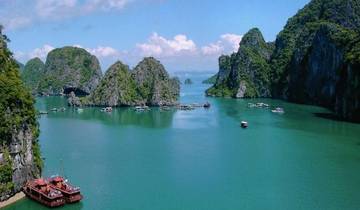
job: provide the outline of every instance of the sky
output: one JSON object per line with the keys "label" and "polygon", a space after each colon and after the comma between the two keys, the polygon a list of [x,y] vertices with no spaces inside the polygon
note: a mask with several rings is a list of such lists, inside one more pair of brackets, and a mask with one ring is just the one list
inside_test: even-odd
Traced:
{"label": "sky", "polygon": [[97,56],[104,72],[112,63],[119,60],[133,67],[144,57],[152,56],[160,60],[169,72],[216,72],[218,68],[218,57],[222,54],[230,54],[237,51],[242,37],[247,31],[254,27],[258,27],[262,32],[266,41],[274,41],[290,17],[310,1],[308,0],[216,0],[0,0],[0,22],[4,27],[4,32],[11,40],[9,46],[17,60],[23,63],[34,57],[38,57],[45,61],[47,53],[53,49],[65,46],[71,46],[82,47],[92,54]]}

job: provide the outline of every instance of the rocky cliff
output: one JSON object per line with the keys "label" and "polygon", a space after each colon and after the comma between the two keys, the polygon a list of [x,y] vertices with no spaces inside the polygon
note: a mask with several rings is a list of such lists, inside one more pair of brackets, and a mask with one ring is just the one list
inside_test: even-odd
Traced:
{"label": "rocky cliff", "polygon": [[118,106],[130,106],[135,105],[140,103],[141,99],[138,93],[135,81],[132,77],[128,66],[118,61],[109,68],[97,88],[93,91],[89,97],[88,105],[107,106],[115,107]]}
{"label": "rocky cliff", "polygon": [[65,47],[61,48],[55,49],[48,54],[45,65],[45,76],[40,82],[38,90],[45,93],[55,95],[63,93],[66,94],[73,92],[77,95],[88,95],[99,84],[102,74],[98,59],[89,53],[85,49],[74,47]]}
{"label": "rocky cliff", "polygon": [[235,53],[230,56],[221,56],[219,59],[219,72],[215,83],[213,87],[206,91],[206,95],[215,96],[232,97],[241,98],[268,97],[271,95],[270,88],[270,67],[269,62],[272,51],[272,47],[266,43],[259,29],[254,28],[244,35],[237,53]]}
{"label": "rocky cliff", "polygon": [[147,105],[153,106],[170,105],[176,104],[180,89],[178,78],[170,78],[164,67],[160,62],[153,58],[146,58],[136,66],[134,70],[130,71],[128,66],[118,61],[109,68],[100,83],[95,90],[91,92],[90,96],[82,99],[83,105],[106,106],[124,106]]}
{"label": "rocky cliff", "polygon": [[5,200],[16,192],[20,191],[24,183],[29,179],[40,176],[42,163],[37,139],[39,132],[34,106],[34,100],[21,81],[20,78],[18,66],[7,47],[7,38],[1,32],[0,26],[0,200]]}
{"label": "rocky cliff", "polygon": [[356,0],[313,0],[293,17],[289,19],[285,27],[279,34],[274,44],[269,44],[265,48],[264,42],[258,32],[248,37],[247,45],[243,42],[246,37],[241,41],[239,52],[231,57],[221,57],[219,61],[220,67],[219,74],[225,75],[221,78],[218,76],[216,84],[207,91],[207,95],[218,96],[247,97],[271,97],[283,99],[298,103],[320,105],[331,109],[340,118],[352,121],[360,121],[360,87],[359,83],[360,49],[360,2]]}
{"label": "rocky cliff", "polygon": [[38,91],[38,87],[40,82],[44,75],[45,69],[45,64],[38,58],[34,58],[30,60],[29,60],[24,67],[24,69],[21,73],[21,77],[26,86],[30,89],[32,93],[36,94]]}
{"label": "rocky cliff", "polygon": [[360,2],[355,0],[313,0],[301,10],[294,17],[290,18],[283,31],[280,32],[275,42],[276,48],[271,59],[273,87],[273,95],[278,98],[286,99],[293,102],[319,105],[327,107],[334,111],[338,117],[354,121],[360,121],[359,60],[360,32]]}
{"label": "rocky cliff", "polygon": [[135,68],[132,73],[132,77],[133,77],[135,81],[140,95],[142,99],[142,103],[152,106],[171,105],[176,104],[179,95],[180,87],[177,78],[170,78],[167,72],[164,67],[159,61],[152,57],[148,57],[143,59]]}

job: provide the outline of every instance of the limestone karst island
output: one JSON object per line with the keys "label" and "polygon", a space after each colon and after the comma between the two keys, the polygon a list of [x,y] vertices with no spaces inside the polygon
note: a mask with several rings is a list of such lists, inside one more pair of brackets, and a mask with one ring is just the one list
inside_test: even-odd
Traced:
{"label": "limestone karst island", "polygon": [[256,209],[285,210],[321,209],[332,210],[360,210],[360,17],[360,0],[287,0],[267,1],[260,0],[188,1],[104,0],[18,0],[0,2],[0,210],[44,210],[52,208],[72,210],[223,210],[252,210]]}

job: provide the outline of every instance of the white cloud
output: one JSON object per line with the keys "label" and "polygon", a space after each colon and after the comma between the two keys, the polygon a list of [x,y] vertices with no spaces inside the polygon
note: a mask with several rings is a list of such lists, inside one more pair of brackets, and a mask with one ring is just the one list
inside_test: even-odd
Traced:
{"label": "white cloud", "polygon": [[136,47],[140,54],[144,56],[149,56],[166,57],[180,55],[186,53],[196,53],[197,49],[196,44],[185,35],[180,34],[173,37],[173,39],[167,39],[161,36],[156,33],[153,33],[146,43],[137,44]]}
{"label": "white cloud", "polygon": [[107,12],[111,10],[118,11],[123,9],[130,3],[137,0],[35,0],[31,3],[27,0],[5,1],[3,2],[0,0],[0,21],[4,26],[6,30],[12,30],[30,25],[34,23],[42,22],[46,22],[90,14],[96,12]]}
{"label": "white cloud", "polygon": [[29,25],[31,23],[31,19],[27,17],[18,16],[10,19],[3,20],[3,22],[5,26],[6,29],[11,30],[23,27]]}
{"label": "white cloud", "polygon": [[218,41],[214,43],[209,43],[211,44],[202,47],[201,50],[204,55],[211,56],[209,55],[217,56],[221,54],[230,54],[234,52],[238,51],[240,40],[241,42],[242,36],[243,35],[229,34],[225,34],[221,35],[219,40]]}
{"label": "white cloud", "polygon": [[218,43],[214,44],[215,43],[210,43],[209,45],[202,47],[202,53],[205,55],[214,55],[221,54],[224,50],[224,48],[219,44]]}
{"label": "white cloud", "polygon": [[100,46],[96,48],[85,48],[87,51],[96,56],[99,58],[112,57],[116,57],[120,55],[120,52],[117,50],[111,47],[105,46],[107,47]]}
{"label": "white cloud", "polygon": [[89,0],[84,4],[83,9],[84,7],[85,11],[93,11],[99,8],[103,9],[104,10],[109,10],[113,9],[118,10],[123,9],[126,5],[135,0]]}
{"label": "white cloud", "polygon": [[36,48],[32,51],[29,53],[29,57],[30,59],[32,58],[39,57],[39,58],[44,60],[49,52],[54,49],[54,47],[48,44],[46,44],[40,48]]}
{"label": "white cloud", "polygon": [[66,15],[71,10],[75,8],[77,3],[77,0],[38,0],[36,1],[36,5],[35,7],[37,15],[44,18],[54,17],[58,17]]}
{"label": "white cloud", "polygon": [[237,51],[239,47],[240,42],[243,36],[242,35],[232,34],[223,34],[222,36],[221,34],[221,39],[225,42],[231,45],[233,50],[233,52]]}

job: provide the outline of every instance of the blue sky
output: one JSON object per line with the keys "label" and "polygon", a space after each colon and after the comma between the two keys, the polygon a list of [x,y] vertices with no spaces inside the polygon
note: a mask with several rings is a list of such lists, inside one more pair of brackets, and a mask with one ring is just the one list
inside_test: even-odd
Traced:
{"label": "blue sky", "polygon": [[267,41],[273,41],[288,19],[310,1],[308,0],[282,0],[263,1],[259,0],[224,0],[218,1],[208,0],[97,0],[3,0],[0,3],[0,23],[5,26],[5,32],[11,40],[10,47],[17,59],[24,62],[33,57],[37,56],[44,60],[48,52],[54,48],[70,45],[84,48],[98,57],[104,70],[116,60],[121,60],[132,67],[145,56],[153,56],[159,59],[170,72],[181,71],[217,71],[217,57],[222,54],[229,54],[237,49],[241,36],[254,27],[259,27]]}

